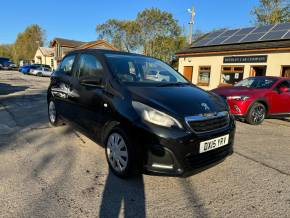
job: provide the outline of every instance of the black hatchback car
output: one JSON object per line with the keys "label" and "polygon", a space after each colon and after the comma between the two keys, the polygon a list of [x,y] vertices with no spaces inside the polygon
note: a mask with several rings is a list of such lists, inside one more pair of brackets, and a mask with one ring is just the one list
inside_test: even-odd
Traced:
{"label": "black hatchback car", "polygon": [[105,147],[105,152],[110,169],[119,177],[128,177],[141,172],[146,172],[169,175],[184,176],[220,161],[233,152],[233,147],[235,131],[235,121],[228,111],[228,106],[224,100],[211,92],[207,92],[191,84],[181,75],[162,61],[153,58],[140,55],[113,51],[95,49],[74,51],[65,56],[58,68],[52,75],[47,97],[49,121],[53,126],[68,121],[78,126]]}

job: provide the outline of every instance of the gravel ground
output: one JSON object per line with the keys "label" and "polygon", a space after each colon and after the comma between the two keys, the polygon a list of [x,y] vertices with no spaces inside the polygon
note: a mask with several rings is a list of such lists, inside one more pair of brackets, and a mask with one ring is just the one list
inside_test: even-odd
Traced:
{"label": "gravel ground", "polygon": [[205,171],[187,178],[164,177],[144,175],[134,179],[126,181],[117,178],[108,171],[103,148],[99,146],[79,132],[67,125],[55,128],[50,127],[47,121],[46,100],[46,89],[50,79],[25,75],[12,71],[0,71],[0,217],[7,217],[142,217],[276,217],[290,217],[290,120],[267,120],[260,126],[252,126],[238,122],[235,146],[235,153],[223,162]]}

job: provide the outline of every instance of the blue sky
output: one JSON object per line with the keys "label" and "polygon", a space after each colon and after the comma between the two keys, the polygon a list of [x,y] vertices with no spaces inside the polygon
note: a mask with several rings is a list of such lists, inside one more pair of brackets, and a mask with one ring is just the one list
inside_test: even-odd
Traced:
{"label": "blue sky", "polygon": [[229,28],[244,27],[253,25],[253,19],[250,14],[251,9],[258,4],[258,0],[141,0],[109,0],[105,1],[93,0],[84,0],[80,1],[66,0],[55,0],[45,1],[27,0],[23,1],[11,0],[1,1],[1,9],[0,18],[1,22],[0,37],[0,44],[5,43],[12,43],[16,40],[17,33],[21,32],[30,24],[38,24],[46,30],[47,42],[55,37],[60,37],[84,41],[91,41],[96,39],[97,35],[95,29],[96,25],[102,23],[111,18],[122,19],[134,19],[138,12],[146,8],[155,7],[171,12],[179,22],[181,26],[185,26],[188,30],[188,23],[190,16],[186,8],[190,8],[194,5],[196,9],[196,16],[194,29],[200,29],[203,31],[209,31],[213,29],[225,27]]}

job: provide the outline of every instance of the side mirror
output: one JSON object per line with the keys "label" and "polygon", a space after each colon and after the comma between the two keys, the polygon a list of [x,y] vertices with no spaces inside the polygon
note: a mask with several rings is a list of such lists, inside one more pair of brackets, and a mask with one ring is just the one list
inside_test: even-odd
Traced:
{"label": "side mirror", "polygon": [[280,87],[279,89],[279,93],[282,93],[289,92],[289,88],[285,87]]}
{"label": "side mirror", "polygon": [[102,89],[103,85],[102,82],[102,78],[98,77],[83,77],[85,78],[80,78],[80,84],[86,86],[90,86],[101,87]]}

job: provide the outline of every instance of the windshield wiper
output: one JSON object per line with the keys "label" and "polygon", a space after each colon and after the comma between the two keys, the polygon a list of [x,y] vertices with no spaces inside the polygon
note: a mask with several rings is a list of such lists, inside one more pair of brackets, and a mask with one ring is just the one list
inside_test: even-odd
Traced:
{"label": "windshield wiper", "polygon": [[189,83],[179,82],[176,82],[172,83],[162,83],[158,85],[158,87],[162,87],[177,86],[184,86],[189,85]]}

